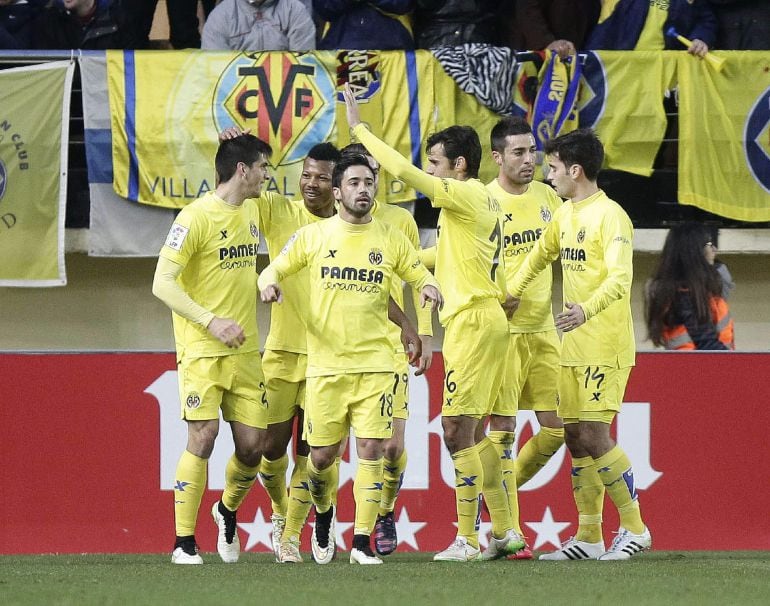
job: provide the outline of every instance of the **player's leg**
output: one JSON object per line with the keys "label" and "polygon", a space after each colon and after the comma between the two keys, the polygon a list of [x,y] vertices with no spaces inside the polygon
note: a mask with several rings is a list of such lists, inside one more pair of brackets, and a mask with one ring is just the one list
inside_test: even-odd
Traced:
{"label": "player's leg", "polygon": [[383,441],[393,436],[393,395],[392,391],[393,377],[391,373],[377,373],[363,373],[350,376],[354,381],[350,407],[350,422],[356,437],[356,447],[358,458],[358,464],[353,486],[353,493],[356,507],[355,515],[353,545],[350,554],[350,562],[361,564],[381,564],[382,560],[375,556],[371,548],[371,539],[382,497],[383,477]]}
{"label": "player's leg", "polygon": [[522,486],[544,467],[564,442],[564,433],[563,424],[557,413],[560,343],[555,330],[522,335],[528,342],[528,356],[519,405],[519,410],[534,410],[540,427],[539,431],[528,440],[518,452],[515,463],[517,487]]}
{"label": "player's leg", "polygon": [[222,395],[222,386],[218,383],[220,358],[201,358],[197,359],[181,359],[178,369],[178,377],[181,407],[181,417],[187,422],[188,438],[186,447],[177,464],[174,486],[174,503],[176,538],[171,562],[181,564],[202,564],[194,534],[201,501],[207,480],[207,463],[213,449],[219,426],[219,411]]}
{"label": "player's leg", "polygon": [[225,485],[221,500],[212,507],[212,516],[218,527],[217,549],[222,559],[229,564],[239,559],[240,544],[237,532],[237,511],[256,480],[266,437],[267,417],[267,401],[264,389],[264,379],[258,353],[228,356],[229,389],[223,394],[222,411],[223,418],[230,423],[235,449],[225,468]]}
{"label": "player's leg", "polygon": [[561,548],[551,553],[540,556],[540,560],[573,560],[596,559],[604,552],[604,544],[602,536],[602,516],[604,496],[604,487],[596,470],[593,459],[590,454],[583,446],[580,436],[578,421],[583,406],[584,390],[581,386],[582,369],[575,367],[561,367],[559,377],[559,389],[560,399],[558,413],[565,423],[565,441],[572,457],[571,478],[574,498],[578,515],[578,529],[575,536],[564,543]]}
{"label": "player's leg", "polygon": [[307,470],[308,457],[310,450],[308,444],[302,437],[302,429],[304,422],[304,410],[300,409],[297,416],[294,465],[289,484],[289,500],[287,509],[286,522],[279,551],[279,561],[285,563],[297,563],[302,561],[299,549],[302,529],[308,517],[312,502],[309,486]]}
{"label": "player's leg", "polygon": [[407,453],[405,447],[405,429],[408,416],[408,391],[409,371],[403,354],[398,354],[398,362],[405,362],[394,373],[393,395],[394,399],[393,412],[393,435],[384,442],[383,480],[382,497],[375,527],[375,549],[379,555],[388,555],[396,549],[398,543],[395,520],[395,502],[402,483],[407,463]]}
{"label": "player's leg", "polygon": [[625,560],[642,551],[651,548],[651,536],[642,519],[635,485],[632,465],[626,453],[610,436],[610,427],[613,419],[619,410],[631,368],[620,369],[596,366],[586,368],[586,390],[591,393],[578,422],[581,443],[593,458],[596,472],[619,513],[620,527],[617,535],[610,548],[600,559],[605,560]]}
{"label": "player's leg", "polygon": [[316,512],[315,525],[311,540],[313,559],[320,564],[327,564],[332,560],[336,552],[336,545],[334,525],[334,509],[332,499],[334,484],[338,482],[338,475],[335,464],[341,441],[349,435],[348,406],[347,399],[352,392],[349,375],[337,375],[336,376],[308,377],[306,383],[305,414],[304,435],[310,447],[310,456],[307,463],[308,482],[311,496]]}

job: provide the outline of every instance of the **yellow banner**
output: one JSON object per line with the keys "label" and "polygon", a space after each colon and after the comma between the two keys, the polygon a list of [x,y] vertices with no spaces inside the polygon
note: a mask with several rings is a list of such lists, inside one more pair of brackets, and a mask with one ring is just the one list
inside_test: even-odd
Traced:
{"label": "yellow banner", "polygon": [[724,69],[719,73],[707,62],[698,60],[682,52],[678,64],[679,96],[679,201],[725,217],[745,221],[770,221],[770,52],[756,51],[734,51],[716,53],[726,60]]}
{"label": "yellow banner", "polygon": [[64,257],[64,229],[66,194],[67,141],[69,118],[69,103],[74,62],[56,62],[34,66],[0,70],[0,286],[60,286],[66,284]]}
{"label": "yellow banner", "polygon": [[667,122],[663,100],[666,90],[672,87],[678,53],[671,51],[638,52],[618,51],[588,52],[583,67],[583,84],[578,102],[579,124],[581,128],[593,128],[605,146],[605,167],[645,176],[652,175],[652,167],[665,133]]}

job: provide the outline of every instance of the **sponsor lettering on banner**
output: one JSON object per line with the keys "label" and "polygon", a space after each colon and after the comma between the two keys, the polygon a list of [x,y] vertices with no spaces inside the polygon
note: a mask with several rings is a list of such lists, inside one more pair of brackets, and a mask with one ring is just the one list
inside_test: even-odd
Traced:
{"label": "sponsor lettering on banner", "polygon": [[[177,460],[186,443],[173,353],[3,355],[0,380],[14,386],[14,407],[8,411],[0,436],[7,452],[0,529],[0,553],[167,552],[173,532],[172,490]],[[755,381],[770,360],[770,354],[690,355],[678,353],[640,354],[630,380],[623,408],[614,428],[616,438],[633,463],[633,485],[658,549],[762,549],[770,532],[770,522],[760,504],[770,497],[770,489],[751,481],[752,467],[745,464],[747,453],[766,460],[770,450],[761,424],[714,423],[725,414],[722,396],[726,390],[745,405],[744,414],[760,414],[759,406],[770,396],[770,386]],[[395,511],[401,550],[435,551],[444,548],[455,535],[454,470],[442,440],[440,409],[444,381],[441,355],[437,353],[428,375],[410,380],[410,416],[405,439],[410,459]],[[562,448],[538,475],[520,490],[521,522],[534,550],[551,550],[576,532],[576,515],[569,476],[570,458]],[[257,485],[239,510],[239,530],[245,551],[270,550],[270,502],[264,490]],[[351,485],[356,466],[355,448],[350,446],[341,467],[338,542],[342,549],[351,547],[353,515]],[[202,507],[208,506],[221,495],[225,466],[234,449],[229,431],[223,426],[209,462],[208,485]],[[30,477],[56,478],[57,490],[41,492],[20,519],[13,506],[28,494]],[[201,514],[196,535],[204,552],[215,550],[216,527]],[[516,449],[538,428],[532,413],[519,414]],[[719,433],[720,457],[707,461],[702,455],[705,441]],[[609,504],[604,513],[606,539],[619,523]],[[83,533],[80,521],[96,508],[100,513],[91,532]],[[481,542],[485,545],[490,524],[483,518]],[[37,428],[32,434],[15,430],[24,424]],[[715,530],[711,533],[697,532],[704,523]],[[48,452],[55,443],[57,457],[40,454]],[[52,410],[67,410],[67,414],[51,414]],[[303,549],[309,536],[305,530]]]}

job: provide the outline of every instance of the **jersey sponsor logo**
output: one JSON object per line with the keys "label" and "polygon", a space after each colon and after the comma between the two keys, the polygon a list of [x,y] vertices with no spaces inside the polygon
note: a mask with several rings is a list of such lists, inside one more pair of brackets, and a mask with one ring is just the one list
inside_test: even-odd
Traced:
{"label": "jersey sponsor logo", "polygon": [[329,278],[371,283],[382,284],[384,279],[383,271],[362,268],[331,266],[321,266],[321,278]]}
{"label": "jersey sponsor logo", "polygon": [[226,247],[221,247],[219,250],[219,260],[244,258],[245,257],[252,257],[257,255],[258,247],[258,243],[251,243],[247,244],[242,244]]}
{"label": "jersey sponsor logo", "polygon": [[584,249],[580,248],[562,247],[560,253],[561,259],[567,261],[579,261],[586,262],[586,254]]}
{"label": "jersey sponsor logo", "polygon": [[341,103],[345,103],[341,92],[345,83],[349,83],[355,98],[362,103],[366,103],[381,89],[381,75],[379,69],[379,58],[377,53],[363,50],[347,50],[337,53],[337,86],[340,91],[337,95],[337,100]]}
{"label": "jersey sponsor logo", "polygon": [[369,253],[369,262],[373,265],[378,265],[382,264],[383,260],[383,255],[382,250],[376,248],[372,248]]}
{"label": "jersey sponsor logo", "polygon": [[519,245],[534,242],[539,239],[542,233],[542,228],[538,228],[534,230],[524,230],[521,232],[514,232],[504,237],[504,243],[506,247]]}
{"label": "jersey sponsor logo", "polygon": [[195,409],[199,407],[201,403],[201,399],[198,393],[194,392],[190,392],[187,396],[185,400],[185,404],[187,408],[191,409]]}
{"label": "jersey sponsor logo", "polygon": [[180,251],[190,229],[177,223],[173,223],[166,240],[165,245],[174,250]]}
{"label": "jersey sponsor logo", "polygon": [[746,118],[744,134],[744,151],[751,174],[763,189],[770,193],[770,87],[760,95]]}
{"label": "jersey sponsor logo", "polygon": [[333,131],[335,112],[334,104],[330,100],[334,98],[335,83],[327,67],[312,53],[299,54],[255,52],[240,54],[224,69],[215,87],[212,105],[214,123],[218,132],[231,126],[252,130],[253,134],[270,144],[274,151],[271,161],[274,167],[303,160],[313,145],[330,137]]}

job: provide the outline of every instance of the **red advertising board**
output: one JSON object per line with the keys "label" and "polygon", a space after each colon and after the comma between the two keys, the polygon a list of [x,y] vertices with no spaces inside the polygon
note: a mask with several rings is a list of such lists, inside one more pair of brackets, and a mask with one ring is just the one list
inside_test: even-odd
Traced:
{"label": "red advertising board", "polygon": [[[174,355],[119,353],[113,354],[8,354],[0,356],[0,378],[6,395],[0,437],[3,465],[2,490],[0,494],[0,553],[48,553],[169,552],[173,539],[172,482],[177,459],[185,445],[186,429],[179,417]],[[614,432],[633,462],[643,515],[653,534],[655,548],[684,550],[767,549],[770,544],[770,520],[764,507],[770,496],[765,467],[770,458],[766,403],[770,401],[769,354],[713,353],[639,353]],[[452,462],[441,442],[440,410],[443,379],[440,354],[426,378],[412,380],[407,442],[409,465],[396,510],[401,550],[435,551],[444,548],[455,535]],[[534,549],[550,550],[576,532],[576,517],[569,478],[569,458],[563,450],[520,493],[523,527]],[[245,551],[267,550],[270,543],[270,503],[262,487],[256,485],[239,512],[240,540]],[[215,529],[207,510],[221,492],[225,464],[233,448],[225,425],[209,464],[208,491],[203,500],[197,536],[203,551],[215,550]],[[340,548],[350,548],[353,515],[351,482],[356,460],[342,465],[338,533]],[[609,542],[618,520],[609,501],[605,508],[605,537]],[[519,444],[533,433],[533,416],[519,415]]]}

